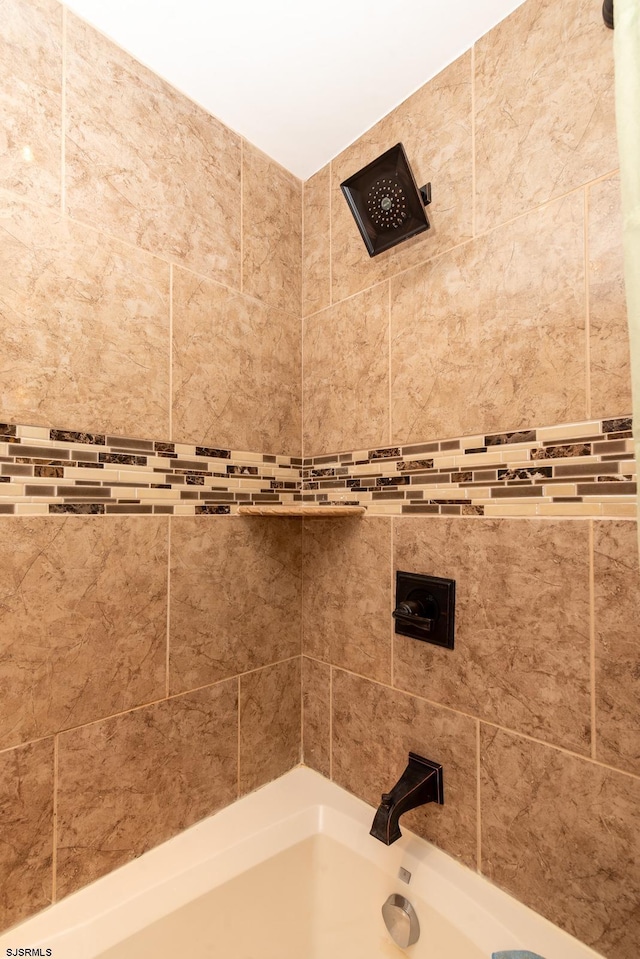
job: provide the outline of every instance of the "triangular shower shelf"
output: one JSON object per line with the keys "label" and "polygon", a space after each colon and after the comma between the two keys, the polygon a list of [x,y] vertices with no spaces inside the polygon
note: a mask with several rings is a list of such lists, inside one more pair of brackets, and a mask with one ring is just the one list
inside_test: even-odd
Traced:
{"label": "triangular shower shelf", "polygon": [[363,506],[343,506],[294,505],[255,505],[253,506],[238,506],[238,515],[255,516],[306,517],[312,518],[325,517],[336,517],[362,515],[367,511]]}

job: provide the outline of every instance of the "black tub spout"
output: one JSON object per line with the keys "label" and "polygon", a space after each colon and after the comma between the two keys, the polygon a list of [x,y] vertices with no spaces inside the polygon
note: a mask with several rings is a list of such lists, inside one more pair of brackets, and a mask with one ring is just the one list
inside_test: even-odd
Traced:
{"label": "black tub spout", "polygon": [[370,834],[388,846],[400,838],[399,818],[404,813],[419,806],[432,802],[443,804],[443,773],[441,765],[410,752],[408,764],[401,777],[389,793],[383,793],[381,803],[375,815]]}

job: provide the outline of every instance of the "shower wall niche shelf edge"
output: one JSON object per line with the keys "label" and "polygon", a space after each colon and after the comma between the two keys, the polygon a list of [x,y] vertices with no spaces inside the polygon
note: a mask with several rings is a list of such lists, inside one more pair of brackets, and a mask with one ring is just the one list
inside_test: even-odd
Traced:
{"label": "shower wall niche shelf edge", "polygon": [[238,506],[238,514],[250,516],[314,517],[334,517],[363,515],[366,511],[364,507],[354,506],[274,505],[257,506]]}

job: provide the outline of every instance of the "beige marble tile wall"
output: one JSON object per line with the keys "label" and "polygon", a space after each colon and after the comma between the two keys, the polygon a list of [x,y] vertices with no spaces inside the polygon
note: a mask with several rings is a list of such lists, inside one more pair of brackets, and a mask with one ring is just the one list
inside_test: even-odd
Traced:
{"label": "beige marble tile wall", "polygon": [[[271,453],[300,455],[301,184],[239,136],[191,103],[53,0],[3,0],[0,56],[0,421]],[[217,516],[20,516],[17,512],[0,523],[0,927],[6,927],[133,857],[296,764],[300,757],[300,526]]]}
{"label": "beige marble tile wall", "polygon": [[[304,438],[305,456],[578,421],[591,417],[627,415],[631,409],[623,286],[613,87],[612,38],[592,0],[530,0],[304,184]],[[419,184],[432,181],[431,230],[370,260],[338,184],[397,141],[403,141]]]}
{"label": "beige marble tile wall", "polygon": [[4,0],[0,72],[0,113],[4,139],[0,164],[0,350],[5,360],[0,371],[0,421],[126,435],[293,455],[300,455],[300,338],[301,182],[52,0]]}
{"label": "beige marble tile wall", "polygon": [[[630,397],[613,100],[612,39],[593,0],[530,0],[308,181],[303,188],[304,456],[369,449],[580,421],[586,417],[628,415]],[[444,763],[446,804],[408,814],[406,823],[611,959],[636,959],[640,945],[640,737],[639,690],[640,584],[634,520],[367,516],[356,527],[334,520],[305,522],[303,540],[303,742],[305,762],[375,805],[403,771],[409,749]],[[431,231],[370,260],[339,188],[341,181],[397,142],[403,141],[419,184],[432,181]],[[456,647],[453,652],[394,635],[390,616],[397,568],[455,578],[457,585]]]}
{"label": "beige marble tile wall", "polygon": [[[408,825],[611,959],[635,959],[640,938],[640,744],[638,658],[640,579],[634,522],[617,521],[370,516],[353,525],[339,520],[305,520],[303,540],[303,761],[375,806],[403,772],[409,749],[444,764],[445,806],[427,806],[405,816]],[[457,590],[455,649],[451,651],[394,634],[390,615],[397,569],[454,578]]]}

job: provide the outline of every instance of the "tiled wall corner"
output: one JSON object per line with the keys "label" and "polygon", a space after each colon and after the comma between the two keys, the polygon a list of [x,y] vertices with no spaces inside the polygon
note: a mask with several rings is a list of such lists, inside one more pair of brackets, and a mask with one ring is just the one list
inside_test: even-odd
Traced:
{"label": "tiled wall corner", "polygon": [[244,140],[243,145],[243,250],[242,274],[243,291],[258,298],[279,309],[285,310],[299,318],[301,314],[302,283],[301,278],[302,250],[302,183],[259,150]]}
{"label": "tiled wall corner", "polygon": [[474,869],[476,865],[476,722],[471,718],[336,668],[333,681],[332,742],[333,779],[377,808],[381,792],[391,787],[405,767],[409,750],[424,755],[426,745],[430,750],[427,757],[443,764],[446,771],[447,800],[443,806],[418,809],[406,818],[407,826],[430,839]]}
{"label": "tiled wall corner", "polygon": [[58,772],[58,846],[56,879],[57,899],[64,896],[139,855],[237,798],[237,679],[233,679],[60,734],[59,739]]}
{"label": "tiled wall corner", "polygon": [[173,694],[205,685],[276,662],[300,655],[300,570],[301,536],[300,524],[295,520],[272,521],[258,518],[212,518],[203,524],[199,517],[175,517],[172,528],[171,605],[169,642],[170,689]]}
{"label": "tiled wall corner", "polygon": [[328,664],[319,662],[304,655],[302,659],[303,752],[302,757],[303,763],[329,778],[331,773],[330,764],[331,747],[330,740],[331,690],[331,668]]}
{"label": "tiled wall corner", "polygon": [[588,213],[588,246],[589,310],[591,389],[591,416],[607,415],[604,411],[631,409],[630,359],[623,271],[622,220],[619,176],[615,175],[591,185],[587,191]]}
{"label": "tiled wall corner", "polygon": [[626,522],[595,522],[594,527],[594,565],[596,728],[595,756],[602,762],[640,777],[640,724],[638,720],[638,703],[640,699],[638,660],[638,632],[640,621],[640,565],[638,561],[635,524]]}
{"label": "tiled wall corner", "polygon": [[266,302],[239,293],[176,267],[173,272],[172,434],[178,442],[246,450],[271,450],[292,455],[300,454],[301,415],[300,374],[300,318]]}
{"label": "tiled wall corner", "polygon": [[[0,375],[0,555],[6,576],[0,608],[1,690],[8,708],[0,725],[0,813],[13,830],[0,855],[12,892],[0,896],[0,922],[11,925],[297,764],[304,761],[373,804],[401,773],[411,748],[445,764],[446,807],[418,810],[406,823],[613,959],[637,959],[639,747],[636,686],[639,575],[635,547],[635,465],[630,448],[628,351],[622,290],[610,37],[592,0],[530,0],[304,184],[51,0],[7,0],[0,58],[0,107],[9,150],[1,172],[0,345],[11,371]],[[339,182],[399,140],[404,142],[419,183],[433,184],[430,232],[370,261],[340,192]],[[390,618],[396,566],[457,578],[458,642],[452,654],[394,637]],[[357,524],[244,521],[232,515],[242,503],[361,502],[370,513]],[[35,690],[25,688],[22,665],[39,678]],[[59,809],[54,873],[53,795]]]}
{"label": "tiled wall corner", "polygon": [[333,451],[384,445],[389,439],[388,376],[388,341],[389,303],[388,284],[382,283],[357,296],[303,320],[304,381],[303,390],[304,418],[303,444],[305,449],[321,454]]}
{"label": "tiled wall corner", "polygon": [[0,845],[0,867],[3,878],[0,888],[0,929],[9,926],[51,903],[53,894],[52,872],[54,807],[54,739],[47,739],[0,752],[0,815],[3,826],[3,841]]}
{"label": "tiled wall corner", "polygon": [[331,304],[330,259],[330,238],[331,234],[330,201],[331,168],[330,163],[303,184],[303,234],[304,238],[302,280],[302,315],[306,316],[326,308]]}
{"label": "tiled wall corner", "polygon": [[239,680],[240,695],[239,772],[239,794],[244,794],[282,775],[301,761],[301,669],[300,656],[242,675]]}
{"label": "tiled wall corner", "polygon": [[346,523],[340,519],[324,519],[306,520],[303,527],[304,574],[303,581],[303,648],[305,655],[386,683],[391,679],[391,638],[386,615],[392,600],[389,576],[391,557],[391,519],[379,516],[366,523]]}

